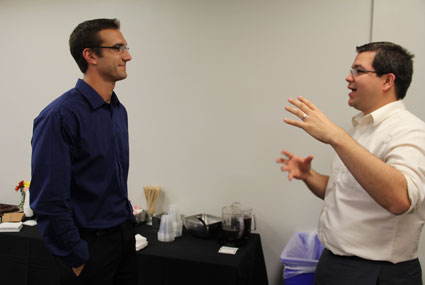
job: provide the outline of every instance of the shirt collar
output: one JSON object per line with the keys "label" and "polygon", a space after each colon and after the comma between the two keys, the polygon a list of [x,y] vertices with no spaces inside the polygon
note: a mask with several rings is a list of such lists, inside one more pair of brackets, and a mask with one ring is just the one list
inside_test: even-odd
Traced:
{"label": "shirt collar", "polygon": [[404,110],[406,109],[404,102],[400,100],[398,100],[385,105],[369,114],[366,115],[362,112],[358,114],[352,118],[352,123],[354,127],[361,123],[363,120],[367,120],[371,121],[374,126],[377,125],[386,119],[394,114]]}
{"label": "shirt collar", "polygon": [[[76,84],[76,87],[88,101],[91,105],[93,109],[96,109],[102,106],[106,103],[102,97],[89,85],[83,80],[79,78]],[[113,92],[111,98],[111,106],[118,107],[119,107],[120,103],[117,96],[116,96],[115,92]]]}

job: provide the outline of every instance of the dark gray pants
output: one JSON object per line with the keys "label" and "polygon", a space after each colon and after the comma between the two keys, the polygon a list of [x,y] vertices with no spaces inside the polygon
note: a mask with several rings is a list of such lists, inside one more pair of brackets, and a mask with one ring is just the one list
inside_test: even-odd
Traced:
{"label": "dark gray pants", "polygon": [[372,285],[388,285],[392,284],[396,285],[418,285],[422,284],[422,276],[420,263],[418,259],[408,261],[395,264],[384,261],[373,261],[351,256],[341,256],[335,255],[326,248],[323,252],[316,269],[315,280],[315,285]]}

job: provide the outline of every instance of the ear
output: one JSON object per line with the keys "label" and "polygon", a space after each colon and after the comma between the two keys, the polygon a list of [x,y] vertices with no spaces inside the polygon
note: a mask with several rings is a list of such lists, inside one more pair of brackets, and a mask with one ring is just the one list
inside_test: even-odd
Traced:
{"label": "ear", "polygon": [[393,87],[395,87],[395,80],[396,78],[394,74],[393,73],[383,74],[384,83],[383,86],[383,91],[385,91],[385,92],[389,90]]}
{"label": "ear", "polygon": [[90,64],[92,64],[96,65],[97,64],[95,52],[91,49],[87,48],[85,48],[82,53],[83,56],[90,66]]}

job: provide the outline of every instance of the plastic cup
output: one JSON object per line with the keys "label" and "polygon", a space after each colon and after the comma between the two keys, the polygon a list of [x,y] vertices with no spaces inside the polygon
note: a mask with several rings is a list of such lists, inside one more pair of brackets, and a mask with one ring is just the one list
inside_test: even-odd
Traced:
{"label": "plastic cup", "polygon": [[169,205],[169,209],[168,214],[171,218],[173,223],[173,226],[175,237],[179,237],[182,236],[182,232],[183,226],[182,219],[180,213],[177,208],[176,205],[172,204],[173,205]]}
{"label": "plastic cup", "polygon": [[173,226],[173,222],[172,221],[171,216],[167,215],[163,215],[161,216],[161,220],[160,227],[158,233],[158,240],[162,242],[169,242],[174,241],[175,237]]}

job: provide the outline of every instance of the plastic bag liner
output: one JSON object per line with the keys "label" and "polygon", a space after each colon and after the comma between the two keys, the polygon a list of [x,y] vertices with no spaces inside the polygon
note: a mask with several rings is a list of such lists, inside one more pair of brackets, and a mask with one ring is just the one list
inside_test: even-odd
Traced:
{"label": "plastic bag liner", "polygon": [[324,248],[320,242],[317,236],[317,232],[295,232],[291,237],[281,254],[280,258],[282,263],[284,264],[284,272],[283,276],[285,280],[286,279],[302,274],[309,273],[314,273],[319,259],[321,255]]}

